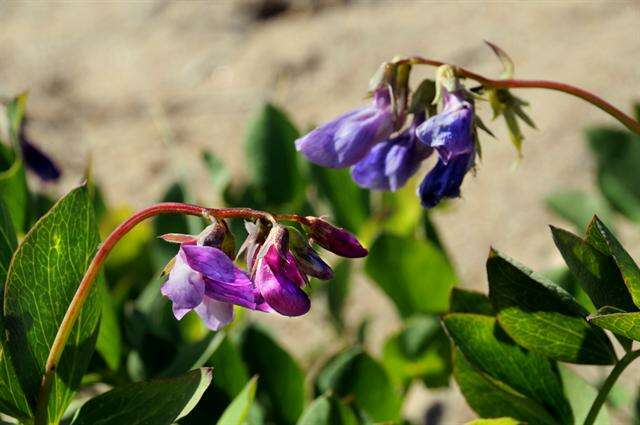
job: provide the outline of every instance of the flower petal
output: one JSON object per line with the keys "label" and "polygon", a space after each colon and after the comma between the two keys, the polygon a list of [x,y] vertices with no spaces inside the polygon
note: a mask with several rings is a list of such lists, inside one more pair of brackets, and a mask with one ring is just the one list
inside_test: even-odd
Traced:
{"label": "flower petal", "polygon": [[59,167],[55,164],[51,158],[22,135],[20,138],[20,146],[25,164],[30,170],[37,174],[40,179],[48,182],[58,180],[61,174]]}
{"label": "flower petal", "polygon": [[[280,314],[287,316],[297,316],[302,315],[309,311],[310,307],[310,300],[306,293],[294,282],[288,278],[285,274],[273,269],[263,257],[259,262],[255,280],[256,286],[270,307]],[[274,251],[273,247],[268,251]]]}
{"label": "flower petal", "polygon": [[205,296],[203,302],[194,309],[202,319],[207,327],[212,330],[216,331],[230,323],[233,319],[234,315],[233,310],[233,305],[228,303],[218,301]]}
{"label": "flower petal", "polygon": [[460,194],[460,186],[468,170],[473,166],[474,162],[475,152],[471,154],[456,156],[446,165],[441,159],[425,177],[418,190],[422,205],[427,208],[435,207],[443,197],[458,197]]}
{"label": "flower petal", "polygon": [[172,305],[174,316],[179,320],[189,311],[202,303],[205,290],[205,285],[203,280],[201,274],[191,269],[186,262],[183,253],[181,252],[177,255],[175,263],[170,273],[167,281],[161,288],[161,293],[172,301]]}

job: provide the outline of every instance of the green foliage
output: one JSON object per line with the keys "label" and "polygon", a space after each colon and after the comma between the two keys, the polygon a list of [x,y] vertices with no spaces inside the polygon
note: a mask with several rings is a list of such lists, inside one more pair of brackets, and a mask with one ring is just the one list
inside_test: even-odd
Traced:
{"label": "green foliage", "polygon": [[561,189],[548,196],[546,200],[547,205],[553,212],[573,225],[576,231],[583,231],[587,226],[595,214],[604,219],[607,223],[611,223],[612,212],[609,206],[604,200],[597,196],[591,195],[579,190],[569,189]]}
{"label": "green foliage", "polygon": [[387,234],[381,234],[371,246],[365,269],[370,278],[393,300],[398,311],[402,317],[408,317],[415,314],[437,314],[448,311],[449,295],[450,291],[457,280],[455,273],[444,253],[431,243],[427,241],[410,237],[403,237]]}
{"label": "green foliage", "polygon": [[303,371],[297,363],[267,332],[256,326],[248,326],[241,335],[241,349],[243,358],[249,367],[250,373],[260,377],[258,388],[258,398],[268,403],[271,408],[271,413],[277,423],[288,424],[294,424],[302,412],[306,397]]}
{"label": "green foliage", "polygon": [[217,425],[240,425],[244,424],[254,400],[256,391],[257,377],[253,377],[244,388],[227,408],[224,412],[219,420],[218,419]]}
{"label": "green foliage", "polygon": [[205,390],[210,384],[212,377],[212,369],[202,368],[177,377],[161,379],[124,385],[93,398],[82,406],[73,420],[72,425],[150,424],[159,425],[169,425],[188,414],[197,404]]}
{"label": "green foliage", "polygon": [[[91,201],[88,196],[86,188],[80,187],[61,199],[29,232],[15,252],[6,283],[4,305],[4,313],[9,351],[21,385],[33,409],[38,396],[45,363],[58,328],[85,270],[95,251],[99,238]],[[94,287],[79,317],[57,368],[49,406],[49,420],[55,422],[63,414],[80,382],[94,349],[101,306],[98,290]]]}
{"label": "green foliage", "polygon": [[347,406],[341,403],[336,397],[328,395],[323,395],[314,400],[307,408],[297,423],[297,425],[359,425],[358,419],[351,409]]}
{"label": "green foliage", "polygon": [[498,320],[502,328],[521,346],[550,358],[567,362],[589,364],[612,364],[615,360],[615,354],[612,346],[606,335],[599,329],[590,325],[585,319],[587,313],[572,297],[560,287],[527,269],[509,258],[493,250],[487,262],[487,270],[491,300],[498,312]]}
{"label": "green foliage", "polygon": [[589,316],[588,320],[592,323],[617,335],[633,340],[640,341],[640,312],[625,313],[610,307],[604,307],[595,314]]}

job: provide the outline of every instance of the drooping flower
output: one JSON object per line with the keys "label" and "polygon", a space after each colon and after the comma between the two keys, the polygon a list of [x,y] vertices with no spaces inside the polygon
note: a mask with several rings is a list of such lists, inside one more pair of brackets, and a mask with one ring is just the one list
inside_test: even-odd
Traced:
{"label": "drooping flower", "polygon": [[394,191],[404,186],[408,179],[416,173],[423,161],[431,155],[433,149],[418,141],[415,132],[417,126],[424,122],[424,113],[415,115],[411,126],[399,134],[379,143],[360,161],[351,169],[352,178],[360,187],[377,190]]}
{"label": "drooping flower", "polygon": [[367,107],[351,111],[316,129],[296,141],[296,147],[308,160],[324,167],[339,168],[352,166],[365,157],[374,145],[388,138],[394,130],[394,115],[391,105],[389,90],[385,87],[375,90],[372,104]]}
{"label": "drooping flower", "polygon": [[466,100],[463,90],[459,89],[451,92],[443,88],[444,107],[441,113],[432,117],[417,128],[416,135],[421,142],[437,151],[440,159],[436,165],[425,177],[418,190],[422,205],[429,208],[438,204],[443,197],[457,197],[461,194],[459,189],[466,174],[473,166],[475,161],[474,113],[472,104]]}

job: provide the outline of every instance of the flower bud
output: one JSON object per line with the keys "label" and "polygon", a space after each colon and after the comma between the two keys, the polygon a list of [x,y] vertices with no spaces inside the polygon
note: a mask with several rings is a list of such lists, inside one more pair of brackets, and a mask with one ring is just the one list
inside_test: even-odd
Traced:
{"label": "flower bud", "polygon": [[207,246],[217,248],[223,251],[228,257],[233,259],[235,256],[235,239],[229,229],[225,221],[221,220],[214,222],[198,235],[197,245],[202,246]]}
{"label": "flower bud", "polygon": [[320,218],[309,216],[306,219],[310,237],[321,246],[339,256],[350,258],[356,258],[365,257],[369,252],[362,246],[355,236],[346,230],[335,226]]}
{"label": "flower bud", "polygon": [[250,272],[250,275],[253,276],[257,260],[258,254],[266,239],[267,235],[267,228],[260,220],[255,223],[251,222],[245,222],[245,228],[248,234],[247,237],[238,251],[238,257],[244,254],[245,256],[245,261],[247,268]]}
{"label": "flower bud", "polygon": [[300,270],[307,275],[324,280],[329,280],[333,278],[333,272],[330,266],[324,262],[311,246],[307,242],[305,237],[296,229],[292,227],[287,227],[289,234],[289,246],[290,250],[293,255]]}

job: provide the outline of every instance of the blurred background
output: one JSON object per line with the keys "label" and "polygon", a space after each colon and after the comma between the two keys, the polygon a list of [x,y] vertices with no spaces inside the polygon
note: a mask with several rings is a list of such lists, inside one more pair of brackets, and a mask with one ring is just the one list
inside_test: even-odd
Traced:
{"label": "blurred background", "polygon": [[[210,175],[200,158],[203,151],[210,151],[227,166],[235,183],[248,179],[243,142],[247,121],[265,100],[282,107],[302,131],[363,103],[369,79],[380,63],[397,55],[417,54],[453,63],[487,75],[498,75],[501,66],[482,40],[492,41],[508,52],[516,63],[516,77],[557,80],[591,90],[626,111],[640,96],[640,4],[636,1],[583,2],[488,2],[243,0],[206,2],[3,2],[0,6],[0,95],[11,96],[28,89],[29,135],[58,162],[63,170],[63,182],[52,186],[33,181],[53,197],[64,193],[82,179],[91,158],[94,176],[110,206],[140,208],[160,199],[176,178],[186,183],[196,200],[215,207],[221,196],[212,187]],[[483,157],[476,176],[465,179],[462,198],[431,214],[463,287],[486,291],[485,259],[491,245],[538,271],[563,264],[546,227],[561,220],[550,212],[544,199],[561,186],[594,193],[594,163],[581,131],[593,124],[616,124],[604,113],[577,99],[550,92],[530,90],[516,92],[531,103],[529,112],[539,129],[526,129],[522,161],[518,161],[502,124],[492,126],[498,139],[483,138]],[[378,355],[381,342],[400,325],[391,302],[363,277],[352,288],[345,306],[346,319],[355,323],[368,316],[371,352]],[[275,317],[266,319],[283,344],[301,359],[323,350],[335,338],[332,329],[316,319],[326,313],[319,302],[310,315],[295,320]],[[434,400],[445,401],[444,423],[456,423],[473,417],[456,388],[432,391],[414,388],[404,409],[408,417],[421,422]],[[635,258],[640,258],[640,235],[622,222],[620,236]],[[489,105],[481,105],[480,114],[489,122]],[[433,74],[433,68],[416,71],[423,78]]]}

